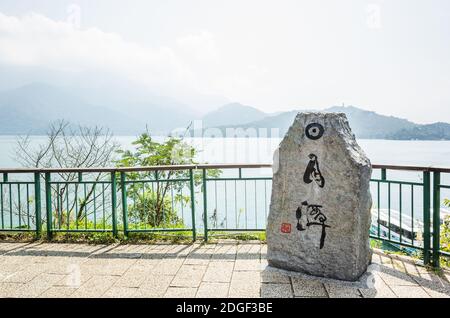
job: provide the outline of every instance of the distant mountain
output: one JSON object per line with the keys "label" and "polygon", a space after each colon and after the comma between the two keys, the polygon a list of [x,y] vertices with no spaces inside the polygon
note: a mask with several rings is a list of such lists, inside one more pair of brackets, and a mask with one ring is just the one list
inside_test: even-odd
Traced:
{"label": "distant mountain", "polygon": [[[31,134],[36,135],[45,134],[51,122],[64,119],[75,125],[108,127],[117,135],[137,135],[147,129],[154,135],[167,135],[175,129],[179,132],[187,128],[193,120],[200,118],[200,114],[189,106],[167,97],[148,94],[139,89],[129,96],[129,90],[120,93],[120,88],[103,99],[98,97],[105,93],[105,89],[98,89],[102,92],[95,100],[95,88],[89,92],[70,87],[61,87],[40,83],[33,83],[20,87],[0,92],[0,135]],[[426,125],[420,125],[401,118],[383,115],[351,106],[334,106],[324,110],[330,112],[342,112],[346,114],[352,129],[357,137],[366,139],[433,140],[450,139],[450,123],[437,123]],[[268,114],[253,107],[231,102],[222,106],[202,117],[204,129],[211,127],[220,128],[225,136],[226,128],[241,128],[237,135],[245,138],[247,128],[266,128],[268,133],[262,137],[282,137],[292,123],[297,113],[311,110],[295,110]],[[277,129],[276,136],[272,135],[273,128]]]}
{"label": "distant mountain", "polygon": [[391,134],[387,136],[387,138],[397,140],[450,140],[450,124],[446,123],[439,122],[431,124],[423,125],[418,125],[412,128],[402,129]]}
{"label": "distant mountain", "polygon": [[257,121],[269,115],[253,107],[244,105],[237,103],[231,103],[223,106],[214,111],[207,114],[202,118],[204,127],[217,127],[227,125],[239,125]]}
{"label": "distant mountain", "polygon": [[39,83],[34,83],[19,88],[0,93],[0,134],[42,134],[47,131],[49,123],[57,120],[64,119],[74,124],[79,124],[87,126],[100,126],[112,128],[119,133],[129,133],[136,124],[133,120],[126,115],[101,106],[95,106],[87,103],[75,96],[53,86]]}
{"label": "distant mountain", "polygon": [[358,138],[371,139],[382,139],[402,129],[410,129],[415,127],[418,125],[407,120],[391,116],[380,115],[372,111],[367,111],[351,106],[346,107],[342,106],[334,106],[324,110],[330,112],[341,112],[346,114],[353,132]]}
{"label": "distant mountain", "polygon": [[106,70],[95,70],[75,72],[70,72],[39,66],[9,66],[0,63],[0,91],[10,90],[31,83],[46,83],[56,87],[63,88],[70,94],[77,96],[86,102],[93,105],[125,105],[129,103],[148,103],[164,105],[176,102],[183,104],[185,109],[190,108],[199,113],[198,118],[222,105],[230,102],[226,97],[218,95],[201,93],[194,90],[178,87],[177,89],[169,88],[168,85],[155,83],[149,85]]}
{"label": "distant mountain", "polygon": [[33,83],[17,88],[0,92],[0,134],[43,134],[47,131],[49,123],[57,120],[64,119],[72,123],[87,126],[95,126],[108,127],[116,134],[133,135],[141,133],[147,126],[152,134],[164,134],[176,127],[186,127],[198,115],[187,106],[167,98],[162,97],[157,100],[145,102],[122,102],[108,104],[104,106],[100,106],[87,102],[72,91],[63,88],[41,83]]}
{"label": "distant mountain", "polygon": [[[232,125],[220,126],[216,128],[221,129],[225,137],[227,127],[228,128],[243,128],[243,131],[239,132],[239,136],[245,137],[246,130],[250,128],[254,128],[257,130],[261,128],[268,129],[267,133],[267,137],[279,137],[283,136],[293,121],[298,112],[299,111],[291,111],[287,112],[284,112],[277,115],[270,115],[260,120],[255,121],[250,123],[239,125]],[[279,136],[271,136],[271,129],[278,129]]]}
{"label": "distant mountain", "polygon": [[[439,123],[428,125],[420,125],[401,118],[390,116],[381,115],[371,111],[367,111],[353,106],[334,106],[324,110],[327,112],[340,112],[345,113],[349,121],[351,127],[357,138],[370,139],[400,139],[404,140],[415,139],[450,139],[450,124]],[[273,137],[282,137],[292,123],[297,113],[312,110],[296,110],[294,111],[284,112],[277,115],[268,115],[262,119],[244,124],[223,125],[215,127],[222,130],[225,137],[227,128],[241,128],[237,135],[243,137],[248,136],[249,131],[246,129],[253,128],[257,129],[262,128],[268,129],[267,135],[271,136],[271,129],[278,128],[278,136],[272,136]],[[232,113],[227,114],[232,118]],[[234,116],[238,116],[237,112]]]}

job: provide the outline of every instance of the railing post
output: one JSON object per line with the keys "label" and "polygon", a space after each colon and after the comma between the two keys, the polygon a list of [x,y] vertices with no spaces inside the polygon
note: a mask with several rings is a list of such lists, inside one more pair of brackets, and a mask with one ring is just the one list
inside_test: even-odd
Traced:
{"label": "railing post", "polygon": [[3,183],[0,183],[0,207],[1,225],[1,229],[4,229],[4,214],[3,216],[4,210],[4,206],[3,189]]}
{"label": "railing post", "polygon": [[[4,205],[3,190],[3,184],[2,184],[0,188],[1,193],[0,196],[1,201],[1,205],[2,221],[1,219],[2,225],[2,229],[4,229],[4,224],[5,222],[3,214]],[[8,173],[4,172],[6,173],[3,173],[3,183],[4,183],[8,182]],[[13,218],[11,218],[10,223],[12,219]]]}
{"label": "railing post", "polygon": [[440,247],[440,172],[435,171],[433,174],[433,234],[433,238],[432,257],[433,261],[432,262],[433,267],[438,268],[440,267],[440,253],[439,255]]}
{"label": "railing post", "polygon": [[112,227],[113,237],[117,238],[118,234],[117,227],[117,187],[116,176],[115,171],[111,172],[111,191],[112,211]]}
{"label": "railing post", "polygon": [[195,192],[194,185],[193,170],[191,169],[189,169],[190,189],[191,210],[192,220],[192,231],[193,241],[196,241],[196,234],[195,215]]}
{"label": "railing post", "polygon": [[423,174],[423,227],[424,225],[423,234],[423,238],[424,242],[423,246],[424,260],[424,265],[428,265],[430,262],[430,171],[424,171]]}
{"label": "railing post", "polygon": [[382,168],[381,171],[381,180],[386,181],[387,179],[387,177],[386,168]]}
{"label": "railing post", "polygon": [[126,185],[125,180],[126,182],[126,175],[124,171],[120,172],[121,192],[122,203],[123,219],[123,226],[124,236],[127,237],[128,235],[128,221],[127,202],[127,192]]}
{"label": "railing post", "polygon": [[46,204],[46,211],[47,223],[46,227],[47,231],[47,239],[50,240],[52,239],[52,210],[51,188],[51,175],[49,172],[45,172],[45,184]]}
{"label": "railing post", "polygon": [[203,215],[204,231],[204,240],[207,241],[208,239],[208,229],[207,202],[207,186],[206,173],[206,169],[203,169],[202,172],[202,176],[203,196],[203,201],[204,211]]}
{"label": "railing post", "polygon": [[36,222],[35,220],[36,228],[36,237],[39,238],[41,233],[41,196],[40,177],[40,173],[35,171],[34,176],[34,182],[35,202],[35,214]]}

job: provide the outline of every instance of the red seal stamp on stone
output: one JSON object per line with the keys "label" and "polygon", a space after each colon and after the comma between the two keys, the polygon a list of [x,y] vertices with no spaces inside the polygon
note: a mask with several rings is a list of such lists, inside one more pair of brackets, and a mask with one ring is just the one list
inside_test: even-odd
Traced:
{"label": "red seal stamp on stone", "polygon": [[291,224],[289,223],[282,223],[281,226],[281,232],[284,233],[291,233]]}

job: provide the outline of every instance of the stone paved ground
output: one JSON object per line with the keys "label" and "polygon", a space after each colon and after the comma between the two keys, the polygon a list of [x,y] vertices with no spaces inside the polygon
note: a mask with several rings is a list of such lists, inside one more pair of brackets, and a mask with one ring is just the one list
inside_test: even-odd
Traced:
{"label": "stone paved ground", "polygon": [[387,255],[376,249],[368,274],[355,283],[348,283],[316,278],[296,273],[289,273],[267,267],[266,254],[266,245],[256,242],[240,242],[228,240],[212,244],[173,245],[169,244],[147,245],[106,245],[31,243],[0,243],[0,297],[450,297],[450,272],[445,271],[439,276],[414,263],[411,258]]}

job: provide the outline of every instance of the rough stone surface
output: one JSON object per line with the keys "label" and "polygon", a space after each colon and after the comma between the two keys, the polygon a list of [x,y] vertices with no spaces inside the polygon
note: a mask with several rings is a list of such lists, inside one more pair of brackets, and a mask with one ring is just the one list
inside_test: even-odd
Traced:
{"label": "rough stone surface", "polygon": [[371,171],[370,161],[358,145],[350,128],[345,114],[335,113],[299,113],[280,145],[275,154],[272,194],[267,230],[268,249],[267,253],[268,263],[272,266],[318,276],[353,281],[357,280],[366,270],[371,258],[371,250],[369,244],[369,229],[371,220],[370,209],[372,203],[369,186]]}

